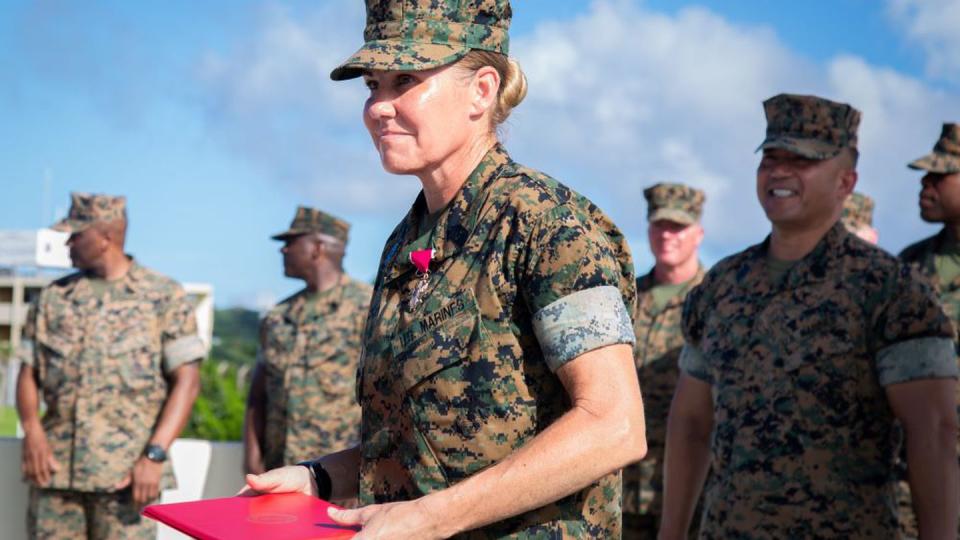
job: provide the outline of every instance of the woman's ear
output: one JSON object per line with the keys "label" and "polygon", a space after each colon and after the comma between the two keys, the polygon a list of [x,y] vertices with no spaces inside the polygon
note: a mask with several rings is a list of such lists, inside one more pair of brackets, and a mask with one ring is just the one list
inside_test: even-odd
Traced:
{"label": "woman's ear", "polygon": [[473,80],[470,86],[471,98],[471,116],[476,117],[483,116],[488,110],[491,111],[497,106],[498,94],[501,81],[500,76],[496,69],[491,66],[483,66],[474,73]]}

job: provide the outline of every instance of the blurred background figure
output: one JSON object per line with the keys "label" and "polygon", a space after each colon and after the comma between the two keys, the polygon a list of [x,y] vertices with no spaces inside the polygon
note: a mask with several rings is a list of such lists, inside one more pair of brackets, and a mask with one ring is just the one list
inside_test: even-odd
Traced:
{"label": "blurred background figure", "polygon": [[[656,539],[659,528],[662,505],[663,463],[667,418],[679,371],[677,363],[683,344],[681,321],[683,304],[688,292],[702,281],[705,270],[698,260],[698,251],[704,236],[701,219],[705,196],[703,191],[682,184],[660,183],[643,190],[647,202],[648,242],[656,264],[648,273],[637,280],[637,301],[634,317],[634,329],[636,336],[635,361],[644,402],[648,449],[646,457],[640,462],[624,469],[624,539]],[[697,533],[695,524],[692,528],[692,537]]]}
{"label": "blurred background figure", "polygon": [[357,366],[361,352],[361,336],[372,293],[372,287],[349,276],[342,270],[350,224],[320,210],[300,206],[289,229],[271,238],[285,243],[281,249],[285,276],[304,281],[305,287],[273,308],[261,322],[259,348],[247,404],[244,433],[245,471],[253,474],[355,446],[359,441],[360,411],[355,392]]}
{"label": "blurred background figure", "polygon": [[873,212],[875,204],[872,198],[859,192],[854,192],[845,200],[841,217],[841,221],[848,230],[862,239],[872,244],[876,245],[878,241],[878,233],[873,226]]}
{"label": "blurred background figure", "polygon": [[[173,487],[174,479],[166,452],[186,424],[200,387],[199,363],[207,351],[199,336],[193,307],[179,283],[141,266],[124,252],[127,223],[125,197],[74,193],[68,216],[52,228],[71,233],[68,242],[72,263],[79,271],[46,286],[31,307],[24,328],[22,367],[18,378],[17,405],[23,427],[23,474],[31,486],[27,525],[30,538],[151,539],[156,537],[156,523],[138,515],[141,507],[158,499],[160,490]],[[37,410],[41,396],[47,409],[41,421]]]}
{"label": "blurred background figure", "polygon": [[[918,268],[938,291],[940,300],[953,323],[955,330],[960,327],[960,125],[953,123],[944,123],[938,140],[930,153],[909,163],[908,168],[924,172],[919,199],[920,216],[925,222],[943,224],[942,228],[937,234],[909,246],[901,252],[900,257]],[[906,477],[907,472],[903,470],[900,485],[900,503],[902,532],[910,539],[918,536],[917,523]],[[960,414],[960,388],[958,388],[958,414]],[[960,457],[960,438],[957,447]]]}

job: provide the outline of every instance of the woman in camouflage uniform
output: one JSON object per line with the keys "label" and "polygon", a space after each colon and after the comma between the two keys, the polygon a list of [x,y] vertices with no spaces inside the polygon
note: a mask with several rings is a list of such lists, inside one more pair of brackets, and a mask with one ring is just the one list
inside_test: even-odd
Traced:
{"label": "woman in camouflage uniform", "polygon": [[324,457],[304,467],[286,467],[247,480],[251,490],[263,492],[299,491],[337,500],[358,496],[362,508],[332,513],[339,522],[364,526],[357,538],[620,538],[621,468],[645,454],[642,405],[631,350],[634,339],[629,313],[636,296],[632,258],[622,233],[594,204],[544,174],[515,163],[496,139],[496,128],[525,96],[526,82],[518,65],[506,56],[511,9],[507,0],[457,2],[368,0],[365,46],[330,75],[337,81],[362,76],[370,92],[363,119],[387,172],[418,176],[424,190],[385,244],[365,333],[357,392],[363,411],[360,447]]}

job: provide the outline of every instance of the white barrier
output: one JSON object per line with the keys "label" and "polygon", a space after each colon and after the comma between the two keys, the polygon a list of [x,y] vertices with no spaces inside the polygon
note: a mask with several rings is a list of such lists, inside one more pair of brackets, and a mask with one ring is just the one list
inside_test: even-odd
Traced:
{"label": "white barrier", "polygon": [[[214,442],[190,439],[179,439],[171,446],[170,453],[179,489],[163,491],[162,502],[167,503],[231,496],[237,492],[242,485],[242,447],[240,442]],[[25,521],[28,493],[28,486],[22,482],[20,469],[21,440],[16,438],[0,438],[0,519],[0,540],[26,540]],[[158,532],[158,540],[171,540],[189,538],[161,525]]]}

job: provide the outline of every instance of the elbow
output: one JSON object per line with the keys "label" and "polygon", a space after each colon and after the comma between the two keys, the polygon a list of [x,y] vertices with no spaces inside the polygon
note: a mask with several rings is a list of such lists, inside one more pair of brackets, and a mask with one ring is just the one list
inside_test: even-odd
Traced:
{"label": "elbow", "polygon": [[642,408],[638,412],[625,412],[615,415],[615,432],[609,439],[614,442],[616,448],[621,450],[619,468],[641,460],[647,455],[648,447],[643,413]]}

